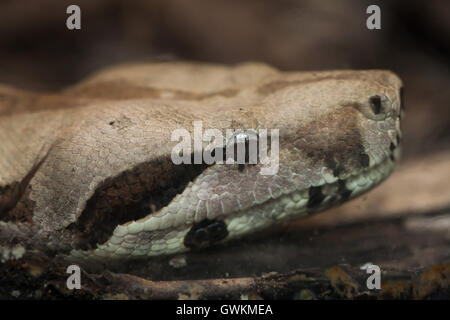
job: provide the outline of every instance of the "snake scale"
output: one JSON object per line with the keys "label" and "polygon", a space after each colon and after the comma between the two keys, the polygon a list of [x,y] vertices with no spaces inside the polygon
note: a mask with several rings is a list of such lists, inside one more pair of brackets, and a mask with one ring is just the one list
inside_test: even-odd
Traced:
{"label": "snake scale", "polygon": [[[377,185],[391,173],[400,155],[401,80],[390,71],[376,70],[356,71],[282,72],[262,63],[247,63],[231,66],[177,62],[117,66],[100,72],[80,83],[57,93],[35,93],[0,85],[0,244],[5,246],[14,243],[79,260],[115,260],[171,254],[213,245],[257,231],[287,220],[309,215],[351,199]],[[261,175],[261,163],[242,166],[222,164],[173,164],[170,154],[177,143],[170,134],[181,127],[193,134],[193,123],[200,120],[204,129],[279,129],[279,168],[275,175]]]}

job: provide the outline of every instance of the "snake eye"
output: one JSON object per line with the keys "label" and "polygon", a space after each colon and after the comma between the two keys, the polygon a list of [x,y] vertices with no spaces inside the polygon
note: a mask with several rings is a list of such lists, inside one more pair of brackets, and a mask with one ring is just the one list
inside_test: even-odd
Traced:
{"label": "snake eye", "polygon": [[238,163],[239,169],[241,171],[243,170],[246,163],[252,164],[256,164],[258,159],[258,136],[256,132],[250,130],[244,131],[246,132],[240,131],[235,133],[230,139],[227,144],[225,152],[225,157],[227,160],[231,158]]}

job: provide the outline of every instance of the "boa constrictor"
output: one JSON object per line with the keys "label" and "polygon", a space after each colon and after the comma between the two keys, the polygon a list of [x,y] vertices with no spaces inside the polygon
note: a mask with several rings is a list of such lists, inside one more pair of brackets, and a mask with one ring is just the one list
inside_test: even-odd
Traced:
{"label": "boa constrictor", "polygon": [[[21,242],[28,247],[83,260],[125,259],[169,254],[208,246],[260,230],[280,222],[314,213],[348,200],[377,185],[391,173],[400,155],[401,80],[390,71],[375,70],[361,71],[281,72],[264,64],[248,63],[231,67],[216,65],[171,62],[122,66],[103,71],[84,81],[57,94],[34,93],[0,85],[0,245]],[[240,130],[279,129],[279,168],[275,175],[261,175],[261,163],[242,166],[222,164],[199,165],[189,164],[174,165],[170,154],[178,141],[171,140],[173,130],[183,128],[193,135],[195,121],[202,121],[203,129]]]}

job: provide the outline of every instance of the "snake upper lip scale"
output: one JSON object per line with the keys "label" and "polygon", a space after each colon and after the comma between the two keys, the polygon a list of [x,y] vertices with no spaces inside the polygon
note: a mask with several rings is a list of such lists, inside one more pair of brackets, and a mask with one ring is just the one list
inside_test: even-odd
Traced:
{"label": "snake upper lip scale", "polygon": [[[80,261],[103,261],[145,257],[176,253],[208,246],[257,231],[283,221],[312,214],[348,200],[376,186],[391,173],[400,155],[401,81],[393,72],[383,70],[300,72],[281,72],[265,64],[247,63],[230,67],[217,65],[172,62],[121,66],[106,70],[58,94],[39,94],[0,85],[0,246],[18,243]],[[171,141],[171,132],[182,127],[193,133],[193,122],[203,121],[204,129],[279,129],[279,171],[274,175],[260,175],[261,165],[173,165],[170,153],[177,142]]]}

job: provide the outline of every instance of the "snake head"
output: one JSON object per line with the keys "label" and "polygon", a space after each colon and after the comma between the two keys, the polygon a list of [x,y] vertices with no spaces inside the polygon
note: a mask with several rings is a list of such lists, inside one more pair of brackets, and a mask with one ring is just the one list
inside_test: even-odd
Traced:
{"label": "snake head", "polygon": [[[248,141],[258,141],[261,130],[268,129],[271,145],[267,146],[271,159],[276,158],[278,166],[275,174],[263,175],[260,170],[267,164],[232,164],[216,163],[205,166],[197,166],[197,171],[188,180],[182,179],[184,185],[178,194],[156,210],[142,218],[130,221],[115,228],[110,239],[90,252],[77,250],[72,252],[73,257],[93,259],[146,257],[202,248],[260,230],[281,222],[318,212],[353,198],[377,185],[391,173],[400,155],[400,132],[402,82],[396,75],[388,71],[335,71],[311,73],[288,73],[282,78],[246,88],[242,92],[252,103],[244,105],[238,103],[239,97],[231,101],[228,107],[212,110],[209,116],[204,118],[205,129],[233,130],[235,134],[225,142],[226,147],[244,141],[244,149],[248,154]],[[271,129],[278,130],[277,140],[272,140]],[[249,129],[252,134],[247,135],[240,129]],[[181,165],[180,173],[188,167]]]}
{"label": "snake head", "polygon": [[[0,225],[0,240],[7,239],[20,220],[23,239],[28,239],[28,245],[67,255],[70,259],[95,260],[141,258],[198,249],[243,236],[285,221],[318,212],[348,200],[376,186],[390,174],[400,156],[401,82],[393,72],[377,70],[363,71],[281,72],[266,65],[251,63],[231,67],[182,63],[161,63],[126,67],[105,71],[49,99],[40,96],[32,112],[23,111],[0,116],[0,135],[8,138],[2,146],[9,156],[0,158],[1,173],[0,180],[0,214],[3,221]],[[207,132],[222,134],[223,154],[214,154],[214,161],[204,161],[204,153],[197,164],[198,150],[208,150],[209,140]],[[243,148],[243,163],[225,161],[240,159],[229,153]],[[191,161],[172,161],[174,152]],[[188,137],[180,142],[172,137],[178,132]],[[28,98],[23,105],[31,104]]]}

